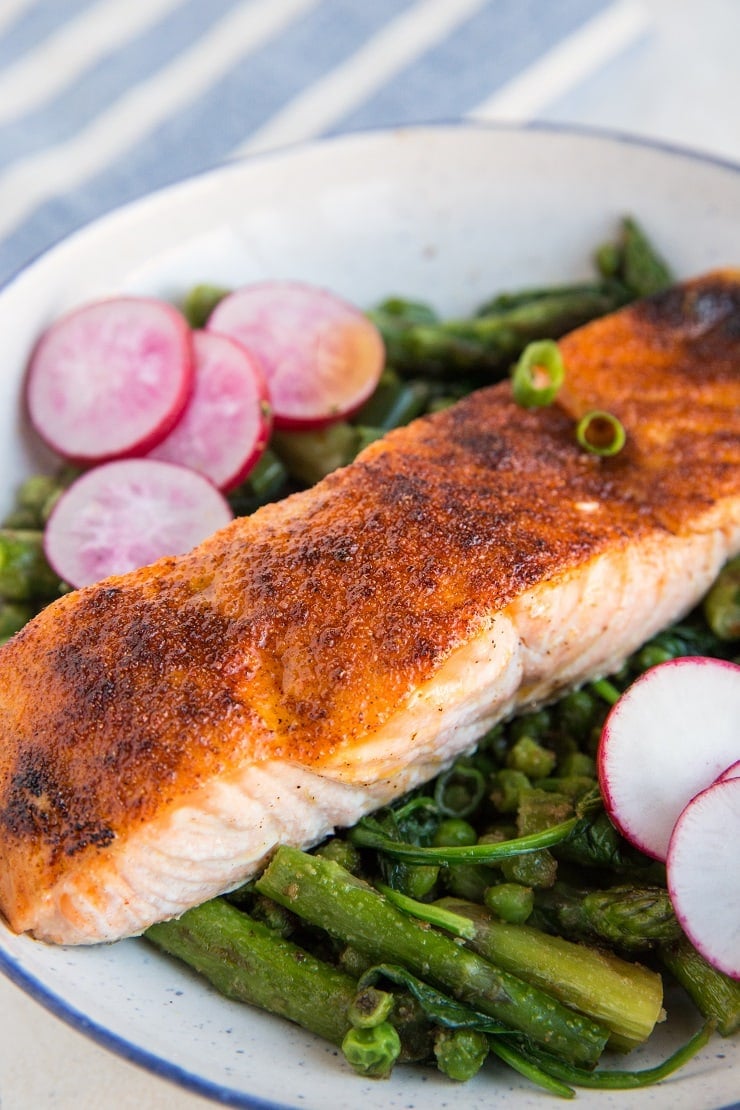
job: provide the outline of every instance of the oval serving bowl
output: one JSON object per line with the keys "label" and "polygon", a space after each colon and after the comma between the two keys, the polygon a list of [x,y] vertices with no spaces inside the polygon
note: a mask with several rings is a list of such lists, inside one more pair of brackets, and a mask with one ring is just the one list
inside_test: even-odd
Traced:
{"label": "oval serving bowl", "polygon": [[[440,126],[352,135],[231,164],[138,201],[90,225],[39,259],[0,292],[0,513],[8,508],[17,481],[51,462],[27,430],[21,402],[21,382],[28,353],[39,332],[60,313],[87,299],[121,291],[178,298],[197,281],[233,285],[270,277],[300,279],[327,286],[363,307],[395,293],[429,301],[446,314],[465,313],[499,289],[575,279],[589,275],[594,246],[614,236],[621,215],[633,213],[681,277],[740,262],[740,167],[616,136],[543,128]],[[288,1024],[221,998],[202,981],[140,940],[83,949],[49,947],[12,934],[0,924],[0,968],[47,1008],[103,1045],[160,1075],[228,1105],[309,1110],[423,1106],[427,1109],[542,1106],[545,1095],[509,1070],[488,1067],[471,1083],[459,1087],[428,1069],[398,1068],[389,1082],[366,1082],[349,1071],[335,1050]],[[619,1095],[619,1106],[723,1107],[733,1102],[740,1084],[740,1043],[717,1040],[666,1086]],[[695,1013],[669,996],[669,1024],[657,1031],[651,1048],[630,1056],[631,1069],[655,1062],[681,1043],[698,1022]],[[585,1108],[603,1106],[610,1095],[580,1090],[577,1102]]]}

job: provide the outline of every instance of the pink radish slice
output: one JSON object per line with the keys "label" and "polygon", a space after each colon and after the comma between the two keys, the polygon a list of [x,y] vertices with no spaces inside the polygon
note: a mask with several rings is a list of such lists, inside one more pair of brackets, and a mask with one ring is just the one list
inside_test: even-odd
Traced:
{"label": "pink radish slice", "polygon": [[740,979],[740,869],[737,864],[737,847],[740,840],[740,778],[731,778],[715,783],[701,792],[688,804],[679,817],[671,837],[666,861],[668,888],[677,917],[683,929],[696,948],[712,965],[735,979]]}
{"label": "pink radish slice", "polygon": [[29,417],[40,436],[60,455],[83,464],[145,453],[169,433],[183,412],[193,386],[193,362],[190,330],[183,316],[173,306],[151,298],[121,297],[90,303],[59,319],[44,332],[31,355],[26,378],[26,394]]}
{"label": "pink radish slice", "polygon": [[738,760],[729,767],[720,775],[716,781],[724,781],[731,779],[740,778],[740,760]]}
{"label": "pink radish slice", "polygon": [[115,460],[92,469],[74,481],[57,502],[46,525],[44,540],[46,557],[61,579],[75,587],[89,585],[111,575],[124,573],[152,563],[161,557],[180,554],[188,551],[232,519],[231,507],[211,482],[194,471],[172,463],[148,459]]}
{"label": "pink radish slice", "polygon": [[266,381],[258,360],[241,345],[224,336],[197,330],[193,335],[195,362],[194,391],[182,416],[168,436],[149,453],[149,457],[185,465],[206,476],[221,490],[231,489],[244,480],[265,449],[270,434],[271,416]]}
{"label": "pink radish slice", "polygon": [[689,656],[657,665],[641,676],[627,690],[608,714],[601,736],[597,760],[600,788],[611,820],[628,840],[649,856],[665,861],[670,837],[677,818],[690,799],[717,778],[738,756],[740,748],[740,667],[726,661]]}
{"label": "pink radish slice", "polygon": [[297,430],[321,426],[355,412],[374,390],[382,371],[385,357],[383,341],[377,328],[356,308],[328,291],[300,283],[266,282],[243,287],[218,302],[208,321],[207,330],[228,335],[255,353],[265,368],[276,428]]}

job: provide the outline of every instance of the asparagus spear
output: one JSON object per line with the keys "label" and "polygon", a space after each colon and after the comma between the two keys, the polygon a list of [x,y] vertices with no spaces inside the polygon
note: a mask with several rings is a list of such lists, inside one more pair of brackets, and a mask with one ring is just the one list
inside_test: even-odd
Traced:
{"label": "asparagus spear", "polygon": [[662,982],[659,975],[639,965],[609,954],[544,933],[528,925],[511,924],[498,921],[482,907],[459,899],[445,898],[436,904],[474,923],[474,934],[467,942],[472,949],[498,966],[534,984],[605,1026],[618,1037],[620,1047],[632,1047],[647,1039],[661,1015],[663,1000]]}
{"label": "asparagus spear", "polygon": [[591,1067],[597,1062],[609,1034],[592,1020],[577,1015],[543,992],[500,970],[439,932],[424,927],[389,903],[382,895],[332,861],[281,846],[256,885],[258,890],[286,906],[309,923],[323,927],[329,934],[353,946],[374,961],[400,964],[465,1001],[569,1060]]}
{"label": "asparagus spear", "polygon": [[293,944],[224,900],[216,899],[189,910],[179,919],[152,925],[144,935],[159,948],[183,960],[202,974],[224,995],[235,1000],[249,1003],[289,1019],[339,1046],[351,1025],[349,1011],[355,1000],[356,984],[351,978]]}
{"label": "asparagus spear", "polygon": [[530,341],[543,338],[556,338],[596,317],[611,311],[623,302],[609,285],[560,289],[489,313],[464,319],[437,320],[430,314],[424,317],[413,304],[406,311],[401,301],[386,302],[368,314],[383,334],[389,362],[401,373],[417,376],[421,366],[427,377],[456,380],[467,377],[478,383],[498,380],[506,375],[511,363]]}
{"label": "asparagus spear", "polygon": [[635,886],[623,884],[603,890],[579,890],[559,881],[550,891],[537,891],[535,916],[553,929],[575,939],[601,939],[622,950],[634,952],[650,949],[657,944],[674,941],[682,935],[667,891],[659,886]]}
{"label": "asparagus spear", "polygon": [[640,225],[633,217],[627,216],[621,222],[618,238],[615,242],[608,242],[599,247],[596,253],[596,263],[599,271],[607,281],[612,281],[623,286],[629,299],[652,295],[668,287],[674,281],[670,269]]}
{"label": "asparagus spear", "polygon": [[716,1024],[718,1032],[728,1037],[740,1029],[740,982],[730,978],[707,963],[686,938],[682,937],[672,943],[661,945],[658,950],[660,960],[687,992],[702,1015]]}
{"label": "asparagus spear", "polygon": [[512,292],[508,291],[499,293],[479,306],[476,313],[478,317],[548,299],[554,296],[569,296],[574,298],[580,295],[606,297],[608,301],[617,305],[627,299],[627,293],[612,278],[598,279],[557,285],[526,288]]}
{"label": "asparagus spear", "polygon": [[640,225],[631,217],[626,217],[622,222],[621,261],[621,271],[625,285],[637,297],[647,296],[660,292],[672,283],[673,277],[666,263],[660,256]]}
{"label": "asparagus spear", "polygon": [[[182,960],[202,974],[226,997],[253,1005],[288,1019],[335,1044],[342,1045],[349,1031],[360,1022],[357,1014],[378,1002],[377,993],[358,992],[356,980],[283,937],[268,926],[222,899],[215,899],[189,910],[181,918],[152,925],[145,935],[158,948]],[[395,995],[391,1014],[386,1013],[400,1037],[400,1059],[404,1062],[426,1060],[432,1051],[432,1033],[419,1008],[409,996]],[[362,1052],[353,1058],[350,1050],[347,1057],[357,1068]],[[377,1055],[379,1039],[389,1046],[389,1038],[379,1037],[372,1051]]]}

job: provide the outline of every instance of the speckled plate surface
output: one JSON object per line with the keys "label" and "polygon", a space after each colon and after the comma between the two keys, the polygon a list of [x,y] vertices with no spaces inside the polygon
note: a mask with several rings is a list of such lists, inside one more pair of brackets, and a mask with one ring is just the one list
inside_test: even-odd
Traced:
{"label": "speckled plate surface", "polygon": [[[231,285],[269,276],[308,280],[331,287],[362,306],[395,292],[430,301],[445,313],[465,312],[496,290],[587,275],[594,246],[613,235],[620,215],[635,213],[681,277],[721,265],[740,265],[740,168],[620,137],[557,130],[442,126],[350,136],[236,163],[166,190],[100,220],[44,256],[0,292],[0,512],[8,507],[16,481],[48,461],[26,431],[18,389],[29,349],[42,328],[65,309],[94,296],[125,290],[177,298],[197,280]],[[348,1106],[466,1110],[502,1105],[518,1110],[545,1106],[550,1099],[508,1070],[492,1066],[463,1088],[424,1068],[398,1069],[387,1083],[366,1083],[348,1071],[334,1049],[284,1023],[222,999],[194,976],[138,940],[88,949],[52,948],[12,934],[0,925],[0,968],[50,1010],[120,1055],[229,1106],[345,1110]],[[735,1106],[740,1090],[740,1041],[716,1040],[677,1077],[658,1087],[636,1092],[579,1092],[580,1107],[703,1109]],[[631,1067],[654,1062],[682,1042],[698,1022],[695,1013],[668,996],[669,1021]]]}

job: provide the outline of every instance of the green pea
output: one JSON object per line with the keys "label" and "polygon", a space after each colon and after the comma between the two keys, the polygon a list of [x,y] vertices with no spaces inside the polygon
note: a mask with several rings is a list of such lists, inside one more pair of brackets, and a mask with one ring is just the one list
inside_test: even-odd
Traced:
{"label": "green pea", "polygon": [[492,781],[492,787],[490,795],[490,800],[500,813],[515,813],[519,806],[522,794],[531,789],[531,782],[523,771],[509,768],[504,768],[494,774]]}
{"label": "green pea", "polygon": [[553,885],[557,876],[557,862],[547,848],[527,853],[502,861],[500,868],[505,879],[509,882],[531,887],[537,889],[546,889]]}
{"label": "green pea", "polygon": [[489,1051],[487,1037],[477,1030],[465,1029],[440,1029],[435,1033],[434,1052],[438,1067],[441,1072],[455,1081],[464,1082],[476,1075],[485,1061]]}
{"label": "green pea", "polygon": [[497,884],[490,887],[485,891],[483,901],[488,909],[504,922],[515,924],[522,924],[529,918],[534,907],[534,895],[532,887],[517,883],[507,882]]}
{"label": "green pea", "polygon": [[531,779],[543,778],[550,774],[556,765],[556,753],[545,748],[529,735],[523,735],[516,743],[510,751],[507,760],[507,766],[511,769],[521,772]]}
{"label": "green pea", "polygon": [[316,849],[316,854],[332,860],[354,874],[358,874],[361,868],[361,856],[357,847],[340,837],[333,837]]}
{"label": "green pea", "polygon": [[433,837],[433,845],[439,847],[472,845],[477,842],[478,836],[473,826],[468,822],[460,818],[448,818],[441,822]]}
{"label": "green pea", "polygon": [[401,1050],[400,1038],[395,1028],[389,1022],[385,1021],[370,1028],[351,1028],[347,1033],[342,1043],[343,1054],[354,1070],[363,1075],[374,1078],[385,1078],[389,1076]]}

